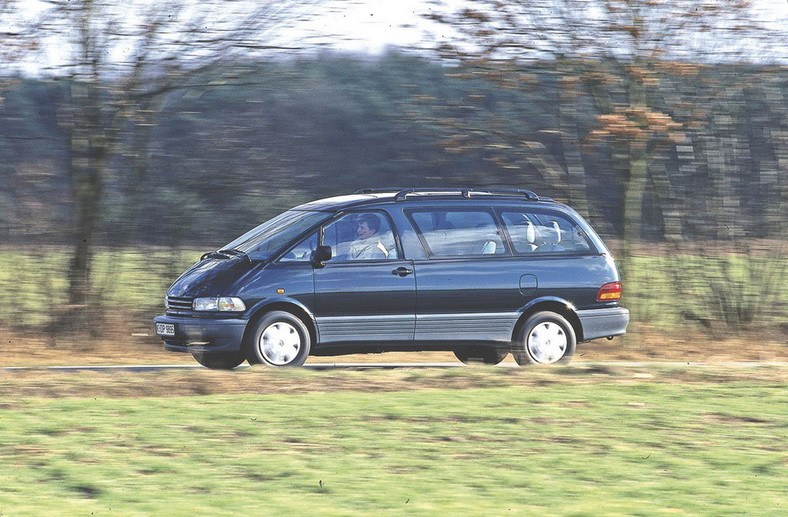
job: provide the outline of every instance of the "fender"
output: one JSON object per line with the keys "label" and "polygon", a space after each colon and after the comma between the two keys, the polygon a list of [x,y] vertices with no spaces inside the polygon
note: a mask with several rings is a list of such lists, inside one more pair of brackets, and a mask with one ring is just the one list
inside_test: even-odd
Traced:
{"label": "fender", "polygon": [[307,315],[309,319],[308,323],[315,327],[316,321],[312,312],[301,302],[291,297],[285,296],[274,296],[272,297],[266,298],[253,305],[247,312],[247,319],[251,320],[255,318],[259,315],[268,310],[268,308],[274,305],[288,305],[297,307],[303,314]]}
{"label": "fender", "polygon": [[559,304],[563,306],[569,311],[575,313],[577,310],[573,304],[565,299],[559,297],[551,296],[541,296],[530,301],[525,305],[520,308],[519,311],[522,315],[528,312],[535,306],[546,302],[548,303]]}

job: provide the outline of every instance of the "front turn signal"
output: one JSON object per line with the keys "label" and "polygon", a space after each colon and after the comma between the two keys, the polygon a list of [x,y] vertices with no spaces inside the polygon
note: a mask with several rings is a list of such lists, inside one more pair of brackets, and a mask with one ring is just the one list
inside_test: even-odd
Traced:
{"label": "front turn signal", "polygon": [[596,297],[597,301],[615,301],[621,299],[622,289],[622,284],[619,282],[614,282],[612,283],[608,283],[602,286],[599,290]]}

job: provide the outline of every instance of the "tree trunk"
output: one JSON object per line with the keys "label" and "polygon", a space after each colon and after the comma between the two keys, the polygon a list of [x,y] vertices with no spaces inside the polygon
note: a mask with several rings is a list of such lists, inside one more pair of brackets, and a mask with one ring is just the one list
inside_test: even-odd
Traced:
{"label": "tree trunk", "polygon": [[[639,242],[641,234],[643,201],[647,180],[647,134],[645,133],[629,142],[629,174],[624,184],[624,192],[623,221],[624,225],[623,234],[626,247],[630,249]],[[636,77],[629,77],[629,106],[636,110],[646,108],[646,94],[644,86]]]}
{"label": "tree trunk", "polygon": [[102,127],[99,90],[93,84],[76,82],[72,85],[71,96],[71,107],[72,121],[70,140],[71,155],[69,166],[75,205],[75,222],[73,236],[73,250],[69,271],[69,304],[73,307],[87,307],[91,301],[92,285],[91,273],[93,262],[95,241],[100,224],[101,205],[107,154],[107,144]]}
{"label": "tree trunk", "polygon": [[558,69],[560,76],[558,80],[558,120],[564,160],[566,165],[570,202],[575,209],[587,218],[591,216],[587,200],[587,187],[586,174],[580,151],[580,138],[577,123],[578,116],[577,101],[579,94],[580,78],[574,76],[572,67],[559,64]]}

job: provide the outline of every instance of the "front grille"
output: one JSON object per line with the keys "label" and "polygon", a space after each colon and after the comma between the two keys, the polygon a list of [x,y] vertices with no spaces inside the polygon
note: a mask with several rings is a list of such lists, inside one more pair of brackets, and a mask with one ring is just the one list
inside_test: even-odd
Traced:
{"label": "front grille", "polygon": [[192,311],[192,298],[175,297],[169,296],[167,297],[168,307],[167,311],[172,311],[176,312],[183,311]]}

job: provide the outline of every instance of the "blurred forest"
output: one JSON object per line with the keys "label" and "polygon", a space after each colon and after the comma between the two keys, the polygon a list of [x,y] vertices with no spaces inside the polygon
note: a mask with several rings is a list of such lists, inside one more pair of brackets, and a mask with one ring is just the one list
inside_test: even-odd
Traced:
{"label": "blurred forest", "polygon": [[[621,102],[628,95],[621,62],[565,62],[559,75],[551,62],[517,68],[517,87],[503,88],[470,66],[448,67],[410,56],[391,54],[375,60],[332,56],[281,63],[232,63],[172,85],[155,112],[135,113],[117,129],[118,149],[108,160],[97,243],[110,246],[138,244],[217,246],[259,222],[299,202],[371,186],[502,186],[530,188],[578,207],[606,237],[623,237],[624,190],[628,176],[628,157],[609,136],[636,137],[639,125],[606,112],[606,104]],[[788,73],[783,67],[718,65],[705,66],[665,62],[653,71],[649,110],[635,115],[665,125],[646,140],[648,157],[638,238],[653,241],[692,239],[784,238],[788,189]],[[70,145],[61,114],[70,85],[68,81],[5,80],[0,115],[0,234],[3,243],[70,243],[76,206],[68,171]],[[101,94],[111,98],[114,89],[108,83]]]}

